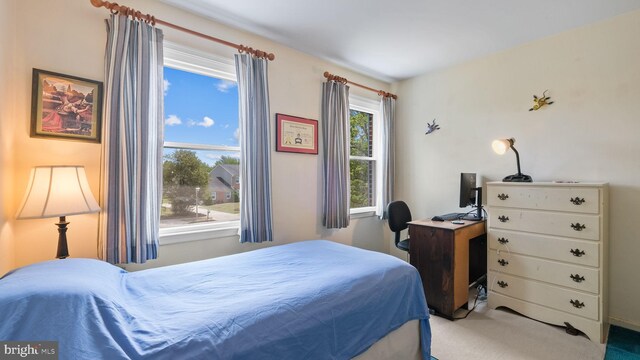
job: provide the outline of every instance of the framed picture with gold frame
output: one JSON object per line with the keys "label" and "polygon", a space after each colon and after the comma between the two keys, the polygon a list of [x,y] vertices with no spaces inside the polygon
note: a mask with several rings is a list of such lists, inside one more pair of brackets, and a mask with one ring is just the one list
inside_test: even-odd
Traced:
{"label": "framed picture with gold frame", "polygon": [[32,88],[31,137],[38,137],[55,138],[87,141],[101,143],[101,127],[103,86],[102,82],[82,78],[33,68]]}
{"label": "framed picture with gold frame", "polygon": [[318,154],[318,120],[307,119],[283,114],[276,114],[276,151],[283,152],[288,152],[312,154]]}

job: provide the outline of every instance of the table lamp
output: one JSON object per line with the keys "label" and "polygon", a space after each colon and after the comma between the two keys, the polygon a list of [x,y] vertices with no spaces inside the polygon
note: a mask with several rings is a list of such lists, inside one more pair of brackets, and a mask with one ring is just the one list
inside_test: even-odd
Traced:
{"label": "table lamp", "polygon": [[504,154],[507,150],[512,149],[516,155],[517,165],[517,174],[507,176],[501,181],[506,182],[532,182],[531,176],[527,175],[521,173],[519,155],[518,151],[514,148],[515,138],[508,138],[510,139],[505,139],[493,140],[492,147],[495,152],[500,155]]}
{"label": "table lamp", "polygon": [[28,186],[23,202],[17,215],[17,219],[27,219],[59,217],[58,228],[59,238],[56,258],[63,259],[69,256],[66,234],[67,228],[66,216],[72,215],[99,212],[100,208],[93,195],[88,184],[85,171],[83,166],[38,166],[32,169]]}

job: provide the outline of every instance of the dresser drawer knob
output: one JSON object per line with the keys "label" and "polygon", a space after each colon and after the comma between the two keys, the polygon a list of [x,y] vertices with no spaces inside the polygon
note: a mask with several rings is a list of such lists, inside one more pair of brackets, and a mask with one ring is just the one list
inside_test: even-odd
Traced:
{"label": "dresser drawer knob", "polygon": [[498,259],[498,263],[502,266],[504,267],[505,266],[509,264],[509,262],[508,261],[504,259],[500,259],[499,261]]}
{"label": "dresser drawer knob", "polygon": [[508,287],[508,283],[503,281],[499,281],[497,282],[498,286],[500,286],[502,288]]}
{"label": "dresser drawer knob", "polygon": [[586,227],[586,225],[578,223],[571,223],[571,228],[572,228],[576,231],[581,231],[585,229]]}
{"label": "dresser drawer knob", "polygon": [[585,280],[585,277],[578,274],[571,274],[570,277],[574,282],[580,283]]}
{"label": "dresser drawer knob", "polygon": [[498,219],[499,221],[504,223],[505,222],[509,221],[509,217],[507,216],[502,215],[498,217]]}
{"label": "dresser drawer knob", "polygon": [[499,198],[499,199],[504,201],[505,200],[509,198],[509,195],[507,194],[501,193],[496,196]]}
{"label": "dresser drawer knob", "polygon": [[506,238],[502,237],[503,238],[498,238],[497,240],[500,244],[504,244],[503,245],[508,243],[510,241]]}
{"label": "dresser drawer knob", "polygon": [[586,199],[577,197],[573,198],[573,196],[569,201],[575,205],[580,205],[584,203]]}
{"label": "dresser drawer knob", "polygon": [[581,250],[577,248],[575,249],[571,249],[570,251],[574,256],[579,257],[580,257],[586,254],[585,251]]}
{"label": "dresser drawer knob", "polygon": [[579,301],[580,300],[575,300],[571,299],[570,302],[575,308],[581,308],[585,306],[585,304],[584,303]]}

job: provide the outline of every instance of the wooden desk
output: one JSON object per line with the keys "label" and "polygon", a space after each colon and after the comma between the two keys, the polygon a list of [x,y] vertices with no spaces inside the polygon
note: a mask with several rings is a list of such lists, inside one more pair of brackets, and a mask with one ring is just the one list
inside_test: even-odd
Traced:
{"label": "wooden desk", "polygon": [[[428,220],[409,221],[410,251],[410,263],[419,270],[429,307],[452,321],[455,310],[468,304],[468,290],[470,282],[478,278],[470,278],[470,269],[473,277],[482,275],[486,273],[486,236],[485,221],[466,221],[461,225],[453,225],[450,221],[440,222]],[[472,250],[470,255],[470,245]]]}

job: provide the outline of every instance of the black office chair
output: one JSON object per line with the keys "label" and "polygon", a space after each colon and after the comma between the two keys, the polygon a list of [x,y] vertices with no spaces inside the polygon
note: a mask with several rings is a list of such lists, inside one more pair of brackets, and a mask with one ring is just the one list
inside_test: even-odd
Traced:
{"label": "black office chair", "polygon": [[400,240],[401,231],[407,229],[408,225],[407,223],[412,220],[411,213],[406,203],[402,201],[394,201],[389,203],[387,207],[388,221],[391,231],[395,233],[395,245],[398,249],[409,252],[409,238],[401,241]]}

